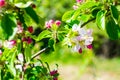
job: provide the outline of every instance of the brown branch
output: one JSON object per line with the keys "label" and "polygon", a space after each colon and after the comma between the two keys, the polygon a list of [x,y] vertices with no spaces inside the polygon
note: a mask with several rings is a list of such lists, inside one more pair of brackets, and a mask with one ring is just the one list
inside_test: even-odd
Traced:
{"label": "brown branch", "polygon": [[31,60],[38,56],[44,52],[49,48],[47,47],[45,48],[44,48],[36,53],[32,56]]}
{"label": "brown branch", "polygon": [[81,25],[81,27],[83,27],[90,22],[95,20],[97,18],[93,18],[89,20]]}

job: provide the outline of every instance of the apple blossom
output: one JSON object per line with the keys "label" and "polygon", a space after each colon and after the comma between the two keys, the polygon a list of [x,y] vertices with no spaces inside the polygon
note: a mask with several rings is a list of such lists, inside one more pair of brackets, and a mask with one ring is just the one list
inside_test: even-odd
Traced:
{"label": "apple blossom", "polygon": [[[72,33],[75,35],[72,35],[72,38],[70,35],[70,41],[69,39],[70,42],[68,43],[71,43],[71,47],[72,46],[74,51],[77,52],[82,53],[83,48],[85,48],[85,47],[89,49],[92,49],[92,43],[93,39],[92,35],[92,31],[93,30],[89,29],[82,28],[76,24],[75,23],[72,27]],[[74,33],[75,33],[76,34],[74,34]]]}

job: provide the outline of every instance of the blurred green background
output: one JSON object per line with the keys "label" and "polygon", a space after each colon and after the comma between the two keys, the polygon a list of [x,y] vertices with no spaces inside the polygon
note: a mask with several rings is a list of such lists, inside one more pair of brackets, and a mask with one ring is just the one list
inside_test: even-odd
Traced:
{"label": "blurred green background", "polygon": [[[89,28],[93,28],[93,35],[94,39],[93,44],[93,50],[84,50],[82,54],[72,52],[71,49],[66,46],[62,46],[61,43],[57,43],[55,52],[50,52],[46,52],[39,57],[45,62],[47,62],[50,64],[51,68],[54,68],[56,63],[57,64],[59,65],[59,70],[60,74],[59,79],[62,80],[120,80],[120,68],[119,70],[120,62],[120,40],[110,40],[105,32],[98,29],[98,28],[94,23],[90,23],[86,26]],[[61,20],[62,14],[63,16],[64,12],[72,9],[72,7],[76,1],[74,0],[35,0],[36,2],[35,3],[37,7],[34,9],[37,11],[38,15],[45,19],[46,20],[52,19],[57,20]],[[45,45],[45,41],[46,43],[47,41],[45,38],[44,43],[40,42],[37,44],[44,45]],[[39,46],[36,45],[34,50],[35,50],[39,49]],[[36,28],[36,33],[40,33],[41,30],[37,30]],[[43,27],[40,28],[43,29]],[[62,25],[61,27],[63,27]],[[38,48],[36,48],[37,46]]]}

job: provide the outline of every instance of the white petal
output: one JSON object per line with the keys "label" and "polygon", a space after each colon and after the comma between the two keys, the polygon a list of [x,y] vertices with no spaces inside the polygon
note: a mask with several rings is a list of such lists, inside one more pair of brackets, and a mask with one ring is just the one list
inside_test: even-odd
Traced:
{"label": "white petal", "polygon": [[15,68],[20,70],[22,73],[22,65],[21,64],[17,64],[15,67]]}
{"label": "white petal", "polygon": [[93,31],[92,29],[88,29],[87,32],[88,36],[91,36]]}
{"label": "white petal", "polygon": [[76,24],[75,23],[72,27],[72,31],[79,31],[80,27]]}
{"label": "white petal", "polygon": [[18,60],[22,62],[24,61],[23,56],[23,54],[21,53],[19,54],[18,55]]}
{"label": "white petal", "polygon": [[85,36],[87,33],[85,29],[84,28],[80,28],[79,33],[81,36]]}
{"label": "white petal", "polygon": [[85,41],[85,45],[89,45],[92,44],[93,38],[94,37],[88,37]]}
{"label": "white petal", "polygon": [[73,49],[75,52],[78,52],[79,48],[80,50],[80,45],[78,44],[74,46]]}

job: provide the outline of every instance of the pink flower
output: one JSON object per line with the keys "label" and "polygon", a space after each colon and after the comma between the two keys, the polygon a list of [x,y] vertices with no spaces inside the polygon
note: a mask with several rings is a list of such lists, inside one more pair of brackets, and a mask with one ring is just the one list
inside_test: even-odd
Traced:
{"label": "pink flower", "polygon": [[58,27],[59,26],[61,25],[61,21],[57,20],[56,19],[55,23]]}
{"label": "pink flower", "polygon": [[54,20],[49,20],[49,24],[51,25],[54,24]]}
{"label": "pink flower", "polygon": [[51,26],[47,20],[45,23],[46,28],[51,28]]}
{"label": "pink flower", "polygon": [[51,28],[52,26],[53,23],[54,25],[54,20],[48,20],[50,21],[46,21],[45,24],[46,28]]}
{"label": "pink flower", "polygon": [[14,46],[16,45],[16,41],[14,40],[10,40],[9,43]]}
{"label": "pink flower", "polygon": [[90,44],[91,45],[87,45],[88,50],[89,49],[92,49],[92,45]]}
{"label": "pink flower", "polygon": [[25,38],[27,37],[22,38],[23,43],[24,42],[27,42],[28,44],[32,43],[32,39],[29,37]]}
{"label": "pink flower", "polygon": [[9,41],[5,41],[4,43],[4,47],[11,49],[12,48],[16,45],[16,41],[15,40],[11,40]]}
{"label": "pink flower", "polygon": [[50,72],[50,75],[53,76],[59,72],[56,70],[54,70]]}
{"label": "pink flower", "polygon": [[0,50],[0,55],[2,55],[2,50]]}
{"label": "pink flower", "polygon": [[23,32],[23,27],[19,25],[18,24],[17,31],[18,34]]}
{"label": "pink flower", "polygon": [[29,32],[32,33],[33,33],[33,27],[31,26],[29,26],[28,29]]}
{"label": "pink flower", "polygon": [[27,41],[27,39],[28,38],[24,37],[22,39],[23,43],[25,41]]}
{"label": "pink flower", "polygon": [[0,7],[3,7],[5,4],[5,0],[0,0]]}
{"label": "pink flower", "polygon": [[77,3],[81,3],[83,1],[81,0],[76,0]]}

